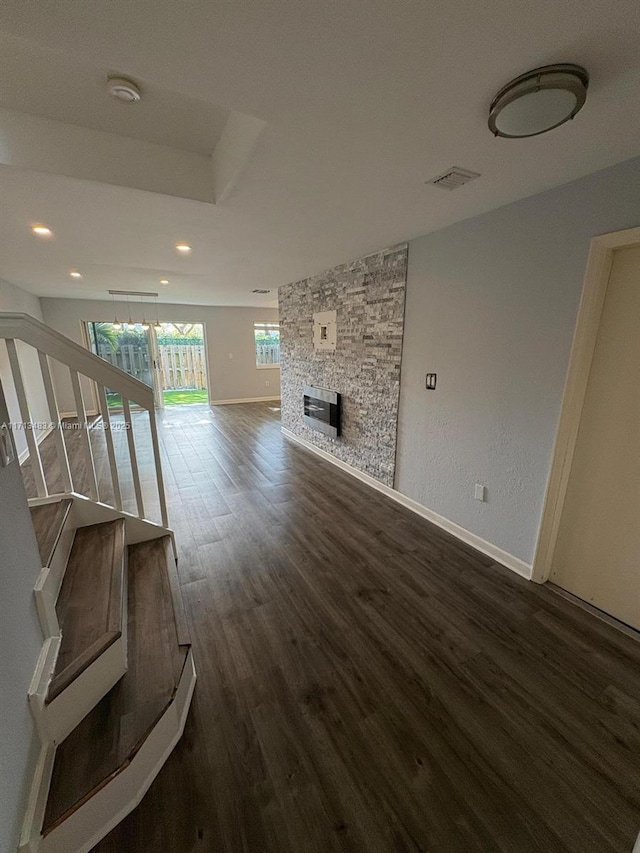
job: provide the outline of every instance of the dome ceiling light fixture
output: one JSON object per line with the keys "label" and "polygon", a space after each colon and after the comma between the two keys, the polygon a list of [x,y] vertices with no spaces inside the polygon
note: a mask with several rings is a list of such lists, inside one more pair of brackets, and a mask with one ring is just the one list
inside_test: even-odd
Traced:
{"label": "dome ceiling light fixture", "polygon": [[112,97],[124,103],[134,103],[140,101],[142,96],[141,91],[138,85],[127,78],[116,76],[109,76],[107,82],[107,91]]}
{"label": "dome ceiling light fixture", "polygon": [[521,75],[510,82],[497,93],[491,104],[488,125],[493,135],[505,138],[526,138],[547,132],[574,118],[586,101],[589,78],[588,72],[582,67],[568,62],[539,67]]}

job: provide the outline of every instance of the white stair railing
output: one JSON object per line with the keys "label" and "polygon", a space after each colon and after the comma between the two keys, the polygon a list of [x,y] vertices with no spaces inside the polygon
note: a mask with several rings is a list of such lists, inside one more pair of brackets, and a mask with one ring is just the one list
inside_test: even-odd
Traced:
{"label": "white stair railing", "polygon": [[113,435],[113,424],[107,400],[106,389],[119,394],[123,404],[123,414],[138,517],[145,518],[142,492],[131,409],[132,402],[148,413],[160,512],[162,525],[168,528],[168,518],[152,389],[30,315],[14,313],[0,313],[0,339],[4,339],[21,419],[26,426],[25,432],[32,476],[38,497],[46,497],[50,494],[35,431],[28,426],[33,423],[31,405],[25,385],[16,342],[20,341],[37,351],[50,420],[54,427],[52,439],[56,447],[56,457],[64,492],[74,492],[74,479],[67,452],[51,369],[51,359],[67,366],[74,398],[89,497],[109,504],[100,491],[88,428],[81,376],[95,383],[99,409],[102,416],[114,507],[122,510],[122,495]]}

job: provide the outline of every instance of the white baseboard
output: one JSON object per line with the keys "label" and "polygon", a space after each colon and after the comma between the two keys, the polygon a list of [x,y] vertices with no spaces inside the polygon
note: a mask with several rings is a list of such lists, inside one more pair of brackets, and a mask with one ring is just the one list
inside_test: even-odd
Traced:
{"label": "white baseboard", "polygon": [[[60,419],[66,419],[77,418],[77,411],[71,411],[67,412],[60,412]],[[86,413],[87,417],[94,417],[99,414],[98,410],[87,410]]]}
{"label": "white baseboard", "polygon": [[281,431],[285,437],[331,463],[415,513],[426,519],[482,553],[527,579],[531,580],[532,566],[519,558],[507,552],[421,504],[373,478],[293,433],[283,426]]}
{"label": "white baseboard", "polygon": [[246,398],[231,399],[215,400],[211,401],[210,405],[222,405],[244,403],[276,401],[280,401],[282,397],[278,396],[269,396]]}

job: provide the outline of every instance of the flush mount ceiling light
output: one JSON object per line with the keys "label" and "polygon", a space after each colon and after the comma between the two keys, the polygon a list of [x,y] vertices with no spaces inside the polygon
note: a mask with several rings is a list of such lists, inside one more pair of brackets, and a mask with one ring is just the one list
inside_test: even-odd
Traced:
{"label": "flush mount ceiling light", "polygon": [[255,289],[251,291],[251,292],[255,294],[267,294],[271,292],[271,290],[265,289]]}
{"label": "flush mount ceiling light", "polygon": [[165,278],[161,279],[160,280],[160,284],[163,285],[169,285],[169,280]]}
{"label": "flush mount ceiling light", "polygon": [[78,271],[77,270],[73,270],[69,273],[72,278],[76,279],[80,279],[82,278],[82,274]]}
{"label": "flush mount ceiling light", "polygon": [[585,103],[589,79],[587,71],[579,65],[561,63],[534,69],[514,79],[499,91],[491,104],[488,125],[494,135],[506,138],[524,138],[538,135],[554,129],[574,117]]}
{"label": "flush mount ceiling light", "polygon": [[37,224],[30,226],[33,233],[39,236],[43,236],[47,237],[52,236],[52,232],[49,227],[41,224]]}
{"label": "flush mount ceiling light", "polygon": [[124,103],[134,103],[141,100],[141,91],[137,84],[127,78],[116,76],[109,76],[107,82],[107,90],[109,94],[116,99]]}
{"label": "flush mount ceiling light", "polygon": [[191,252],[192,248],[189,244],[182,242],[177,243],[175,247],[177,251],[183,254],[187,254]]}

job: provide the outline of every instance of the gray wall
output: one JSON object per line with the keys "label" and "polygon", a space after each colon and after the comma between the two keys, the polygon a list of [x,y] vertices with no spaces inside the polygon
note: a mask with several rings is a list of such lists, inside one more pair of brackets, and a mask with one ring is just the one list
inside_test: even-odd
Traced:
{"label": "gray wall", "polygon": [[[528,563],[533,558],[573,334],[591,236],[640,225],[640,157],[571,183],[410,242],[396,481],[397,490]],[[487,486],[487,503],[475,502],[472,489],[477,481]],[[426,392],[424,386],[426,372],[438,372],[437,390]]]}
{"label": "gray wall", "polygon": [[[17,348],[25,387],[31,409],[31,420],[35,422],[48,423],[50,419],[46,402],[37,353],[31,347],[18,343]],[[7,282],[0,280],[0,312],[16,312],[29,314],[39,320],[43,320],[39,298]],[[0,345],[0,379],[4,384],[6,398],[11,422],[21,422],[17,400],[5,346],[3,341]],[[18,454],[26,453],[27,447],[24,431],[14,431],[14,436]]]}
{"label": "gray wall", "polygon": [[[0,851],[12,851],[16,849],[39,744],[27,702],[27,692],[43,639],[34,604],[33,589],[40,567],[40,560],[18,463],[14,463],[6,468],[0,467],[0,649],[0,808]],[[0,384],[0,424],[7,421],[8,413]]]}
{"label": "gray wall", "polygon": [[[158,307],[159,320],[163,321],[204,323],[207,345],[209,390],[212,402],[234,399],[280,396],[280,369],[256,369],[253,330],[254,322],[273,322],[278,320],[278,309],[199,306],[160,303]],[[82,343],[82,322],[89,320],[113,322],[115,311],[120,320],[127,318],[129,310],[125,304],[114,304],[110,301],[42,298],[41,303],[45,322],[73,340]],[[75,409],[70,383],[64,370],[54,369],[54,377],[60,410],[72,413]],[[139,305],[131,305],[132,320],[142,320],[142,310]],[[147,306],[147,317],[155,318],[155,305]]]}
{"label": "gray wall", "polygon": [[[407,261],[407,245],[401,244],[279,289],[282,373],[282,425],[288,429],[360,470],[392,486],[394,473]],[[330,388],[342,394],[342,436],[332,438],[309,428],[302,420],[302,387],[311,384]],[[315,351],[313,344],[313,313],[337,311],[337,346],[335,351]]]}

